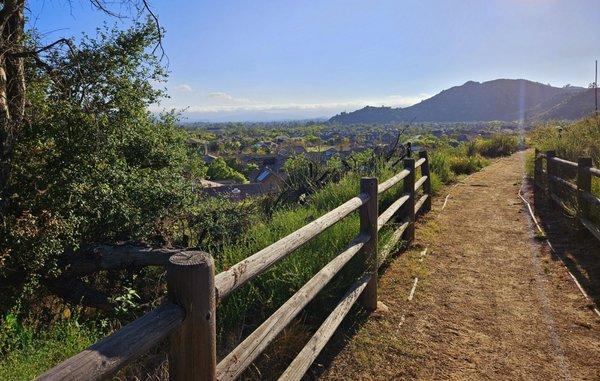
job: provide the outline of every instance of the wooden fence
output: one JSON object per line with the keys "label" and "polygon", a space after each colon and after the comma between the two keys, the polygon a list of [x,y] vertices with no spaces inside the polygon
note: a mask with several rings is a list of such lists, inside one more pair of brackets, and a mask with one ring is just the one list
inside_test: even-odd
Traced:
{"label": "wooden fence", "polygon": [[[404,169],[381,184],[374,178],[362,178],[358,195],[299,229],[215,276],[213,260],[209,254],[198,251],[184,251],[171,256],[167,272],[168,297],[162,305],[40,376],[39,380],[94,380],[107,378],[154,346],[168,338],[169,377],[174,380],[233,380],[239,377],[279,334],[349,261],[359,253],[364,273],[352,283],[330,314],[281,376],[279,380],[300,380],[358,299],[367,311],[377,309],[377,272],[380,265],[401,238],[411,242],[415,233],[414,223],[417,214],[428,212],[431,207],[431,186],[427,151],[420,151],[418,159],[404,158]],[[218,301],[261,274],[311,239],[356,210],[360,213],[360,232],[344,250],[320,270],[286,302],[217,364],[215,318]],[[398,198],[382,213],[378,214],[378,196],[400,182],[404,183]],[[392,217],[397,226],[384,248],[378,250],[378,232]],[[417,168],[421,175],[416,179]]]}
{"label": "wooden fence", "polygon": [[[575,162],[556,157],[555,151],[549,151],[541,154],[536,148],[535,152],[534,177],[534,193],[537,201],[542,193],[546,195],[558,205],[567,213],[577,218],[581,230],[587,230],[600,241],[600,228],[593,223],[590,218],[592,207],[600,208],[600,199],[592,193],[592,176],[600,177],[600,170],[594,167],[591,158],[580,158]],[[573,196],[575,201],[570,205],[574,205],[574,210],[562,196]]]}

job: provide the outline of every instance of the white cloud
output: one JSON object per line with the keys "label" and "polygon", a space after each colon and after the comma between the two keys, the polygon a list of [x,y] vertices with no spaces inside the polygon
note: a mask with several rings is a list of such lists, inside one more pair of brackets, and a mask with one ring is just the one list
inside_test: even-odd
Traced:
{"label": "white cloud", "polygon": [[391,95],[383,98],[363,99],[358,99],[343,101],[337,101],[317,103],[304,103],[300,102],[278,103],[257,103],[242,99],[236,99],[225,93],[210,93],[208,97],[226,100],[233,100],[247,104],[211,105],[191,105],[185,111],[192,113],[214,113],[225,112],[248,111],[297,111],[320,110],[327,111],[336,110],[343,111],[345,110],[350,111],[367,106],[407,107],[429,97],[426,93],[410,97],[398,95]]}
{"label": "white cloud", "polygon": [[209,99],[210,98],[226,100],[231,100],[235,99],[229,94],[224,92],[212,92],[208,94]]}
{"label": "white cloud", "polygon": [[175,86],[171,89],[178,92],[186,93],[191,92],[193,90],[191,86],[187,84],[181,84],[176,86]]}
{"label": "white cloud", "polygon": [[224,92],[215,92],[200,94],[194,91],[195,97],[191,99],[188,97],[176,99],[172,98],[164,104],[151,106],[150,111],[157,112],[164,108],[180,110],[191,120],[238,121],[284,120],[329,117],[344,111],[353,111],[368,106],[407,107],[428,98],[429,94],[420,94],[412,96],[390,95],[382,97],[364,98],[318,102],[276,102],[258,101],[236,97]]}

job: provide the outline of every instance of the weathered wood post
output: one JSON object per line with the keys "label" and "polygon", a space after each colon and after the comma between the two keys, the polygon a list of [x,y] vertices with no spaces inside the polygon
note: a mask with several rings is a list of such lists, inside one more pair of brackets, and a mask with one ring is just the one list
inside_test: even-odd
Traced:
{"label": "weathered wood post", "polygon": [[371,279],[362,293],[360,298],[364,308],[370,311],[374,311],[377,307],[377,282],[378,260],[378,230],[377,226],[378,212],[378,183],[377,178],[362,178],[360,185],[360,192],[369,195],[369,199],[365,204],[360,207],[360,233],[369,236],[370,240],[363,246],[362,253],[365,260],[366,271],[371,273]]}
{"label": "weathered wood post", "polygon": [[421,174],[427,177],[423,185],[423,193],[428,196],[423,206],[423,215],[431,210],[432,195],[431,194],[431,181],[429,163],[428,154],[426,150],[424,150],[419,152],[419,157],[425,159],[424,163],[421,166]]}
{"label": "weathered wood post", "polygon": [[214,278],[214,263],[212,257],[207,253],[199,251],[185,251],[171,256],[167,272],[168,299],[184,308],[186,315],[180,327],[169,337],[169,380],[215,380],[216,362],[216,302]]}
{"label": "weathered wood post", "polygon": [[540,161],[539,156],[539,150],[535,147],[534,154],[534,174],[533,172],[534,187],[538,187],[537,186],[539,179],[539,175],[541,171]]}
{"label": "weathered wood post", "polygon": [[584,196],[585,192],[591,193],[592,181],[592,176],[589,170],[593,165],[592,158],[578,158],[577,177],[577,214],[579,222],[578,224],[581,232],[588,232],[581,222],[581,219],[588,219],[590,211],[590,206]]}
{"label": "weathered wood post", "polygon": [[405,214],[409,224],[407,228],[404,233],[404,240],[410,242],[414,240],[415,234],[415,192],[414,188],[415,182],[415,160],[411,158],[404,158],[404,168],[408,170],[409,174],[404,178],[403,187],[404,191],[409,197],[406,203]]}
{"label": "weathered wood post", "polygon": [[541,159],[539,156],[539,150],[535,147],[534,154],[534,160],[533,183],[533,189],[534,203],[534,207],[539,207],[540,193],[541,189],[539,184],[542,170],[541,163]]}
{"label": "weathered wood post", "polygon": [[546,176],[546,183],[548,195],[551,196],[551,194],[555,194],[554,189],[555,189],[553,181],[551,178],[552,176],[556,176],[556,169],[555,165],[557,165],[551,160],[556,156],[555,151],[547,151],[546,154],[546,162],[547,166],[546,167],[547,171]]}

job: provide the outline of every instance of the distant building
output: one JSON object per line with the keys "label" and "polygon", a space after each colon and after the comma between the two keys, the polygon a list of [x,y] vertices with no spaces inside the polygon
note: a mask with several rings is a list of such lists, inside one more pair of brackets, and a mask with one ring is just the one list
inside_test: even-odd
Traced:
{"label": "distant building", "polygon": [[224,185],[219,187],[207,188],[202,189],[201,193],[211,197],[220,196],[225,197],[233,201],[240,201],[250,197],[257,197],[272,193],[275,191],[260,183],[249,183],[247,184],[240,184]]}
{"label": "distant building", "polygon": [[214,155],[206,154],[205,155],[204,153],[203,158],[204,163],[208,165],[215,161],[218,157]]}
{"label": "distant building", "polygon": [[269,191],[275,191],[281,188],[284,183],[284,180],[281,175],[278,174],[272,170],[268,167],[264,167],[258,174],[255,179],[255,183],[260,183],[264,189],[264,190]]}

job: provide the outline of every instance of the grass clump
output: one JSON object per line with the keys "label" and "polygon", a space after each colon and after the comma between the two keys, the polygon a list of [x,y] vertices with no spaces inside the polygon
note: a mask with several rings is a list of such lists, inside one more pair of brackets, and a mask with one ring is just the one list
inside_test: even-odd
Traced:
{"label": "grass clump", "polygon": [[[528,135],[529,144],[542,152],[548,151],[552,150],[556,152],[556,156],[562,158],[575,162],[581,157],[587,157],[591,158],[593,163],[596,168],[600,167],[600,116],[593,116],[562,126],[550,123],[536,127]],[[596,197],[600,197],[600,178],[592,176],[592,192]],[[600,208],[592,206],[591,211],[591,219],[598,224],[600,224]],[[533,154],[527,158],[527,167],[528,173],[533,174]],[[574,181],[575,173],[569,173],[566,171],[560,175],[570,180]],[[570,204],[574,206],[574,201]]]}
{"label": "grass clump", "polygon": [[60,321],[41,331],[36,330],[20,323],[14,315],[8,314],[4,318],[0,326],[0,380],[30,380],[52,367],[64,359],[79,352],[100,339],[102,335],[102,331],[89,324],[81,324],[75,319]]}

